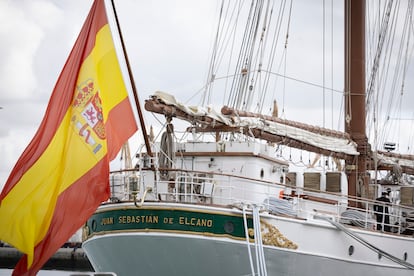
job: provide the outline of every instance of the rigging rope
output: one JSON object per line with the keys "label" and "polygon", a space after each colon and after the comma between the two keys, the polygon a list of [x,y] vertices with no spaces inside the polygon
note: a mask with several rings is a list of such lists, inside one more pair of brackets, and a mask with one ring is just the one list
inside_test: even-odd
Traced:
{"label": "rigging rope", "polygon": [[[294,22],[292,18],[293,0],[281,0],[277,5],[275,1],[257,0],[246,1],[242,0],[233,2],[224,0],[219,7],[220,16],[213,47],[206,87],[202,100],[204,105],[213,101],[213,83],[221,78],[224,89],[220,89],[223,104],[242,110],[254,110],[258,113],[271,113],[272,109],[270,103],[276,99],[276,93],[283,93],[278,101],[280,117],[285,117],[285,91],[288,87],[290,78],[286,76],[288,67],[287,45],[293,41],[289,36]],[[396,117],[395,108],[403,109],[403,105],[407,102],[401,97],[407,97],[404,83],[407,73],[409,76],[408,66],[412,51],[412,22],[411,18],[413,1],[408,1],[406,19],[407,31],[402,32],[403,28],[397,28],[398,19],[402,22],[404,17],[396,13],[400,1],[388,0],[380,3],[367,1],[368,8],[379,7],[374,14],[374,20],[378,28],[375,32],[371,29],[367,29],[367,34],[370,38],[367,46],[372,45],[376,50],[370,57],[368,62],[367,77],[369,83],[366,96],[367,108],[367,127],[370,134],[381,134],[379,141],[385,140],[385,131],[396,125],[390,118]],[[325,118],[325,105],[328,106],[326,88],[332,93],[332,106],[334,99],[334,92],[339,92],[333,88],[333,51],[332,49],[331,78],[332,86],[328,84],[329,80],[325,66],[329,66],[328,39],[329,34],[324,31],[331,31],[331,46],[333,50],[334,16],[333,0],[330,4],[324,0],[323,23],[323,79],[321,85],[310,84],[322,88],[323,106],[323,126],[329,124],[329,118]],[[395,35],[396,31],[400,32],[405,38],[404,47],[400,46],[400,54],[395,60],[398,61],[392,85],[388,76],[392,71],[390,63],[394,60],[390,55],[397,44]],[[386,98],[384,91],[388,88],[401,93],[397,97]],[[378,113],[382,110],[387,111],[388,121],[380,121]],[[326,16],[328,5],[331,5],[331,20]],[[282,28],[285,28],[286,36],[283,47]],[[231,67],[236,67],[234,75],[228,74]],[[338,129],[342,128],[342,122],[338,115]],[[368,12],[367,21],[371,22],[372,13]],[[332,127],[334,127],[334,112],[332,107]],[[241,46],[238,52],[234,49],[236,44]],[[241,23],[245,26],[241,32],[239,28]],[[224,71],[219,65],[223,67],[221,63],[226,63]],[[332,22],[332,29],[325,25]],[[371,34],[379,32],[380,34],[375,37]],[[284,81],[280,89],[278,82]],[[383,106],[375,106],[378,101]],[[378,123],[380,128],[385,129],[378,132]],[[304,80],[300,83],[311,84]],[[344,110],[340,109],[342,118]],[[234,52],[240,53],[237,57]],[[401,12],[405,9],[400,7]],[[241,20],[247,17],[246,21]]]}
{"label": "rigging rope", "polygon": [[250,87],[248,84],[250,77],[250,72],[255,45],[259,27],[260,20],[260,16],[262,12],[263,8],[263,1],[261,0],[254,5],[254,1],[252,1],[246,26],[242,41],[241,48],[236,68],[236,72],[240,72],[242,73],[239,78],[235,78],[232,85],[231,90],[231,101],[233,103],[228,105],[240,109],[245,110],[248,98],[249,89]]}
{"label": "rigging rope", "polygon": [[[405,80],[407,75],[413,47],[411,36],[410,27],[412,24],[413,1],[408,1],[404,7],[400,1],[395,2],[391,0],[385,2],[383,7],[374,3],[372,8],[378,8],[377,16],[374,15],[374,19],[367,19],[370,21],[381,22],[378,26],[378,32],[368,30],[368,33],[377,33],[376,37],[372,36],[370,41],[376,38],[376,51],[372,58],[370,77],[367,89],[367,127],[369,135],[375,137],[374,144],[374,149],[383,143],[389,141],[395,141],[399,146],[403,139],[412,135],[403,135],[400,131],[405,131],[411,127],[404,127],[401,118],[404,114],[404,106],[408,101],[404,99],[408,96],[405,92]],[[400,11],[405,11],[405,16],[399,15]],[[381,9],[385,9],[385,13],[380,12]],[[381,112],[384,116],[378,116]],[[368,11],[368,15],[372,14]]]}
{"label": "rigging rope", "polygon": [[[253,224],[253,228],[252,233],[248,227],[247,222],[246,206],[244,203],[242,208],[243,214],[243,218],[245,234],[246,242],[247,246],[250,265],[252,275],[267,276],[267,271],[265,259],[263,243],[261,230],[260,215],[260,206],[256,205],[252,205]],[[256,273],[250,246],[250,235],[254,235],[255,253],[257,273]]]}
{"label": "rigging rope", "polygon": [[385,14],[385,16],[382,22],[379,37],[376,54],[374,59],[370,76],[368,84],[367,95],[367,105],[369,106],[370,101],[372,97],[373,90],[375,81],[377,74],[380,59],[383,47],[388,29],[388,25],[390,17],[393,0],[390,0],[388,3],[387,10]]}
{"label": "rigging rope", "polygon": [[259,213],[260,207],[256,205],[254,205],[252,210],[253,214],[254,234],[256,250],[256,260],[259,274],[257,275],[262,276],[267,276],[267,272],[265,259],[264,252],[262,237],[260,221],[260,215]]}
{"label": "rigging rope", "polygon": [[[210,63],[208,74],[207,73],[208,77],[206,84],[207,83],[213,82],[214,78],[214,70],[217,53],[219,42],[219,38],[221,22],[222,21],[223,13],[224,0],[223,0],[221,5],[219,17],[218,25],[216,33],[212,56]],[[205,105],[206,100],[209,104],[210,100],[210,94],[212,87],[211,85],[207,85],[205,91],[202,101],[202,105]],[[207,101],[206,97],[208,97]]]}
{"label": "rigging rope", "polygon": [[247,205],[243,205],[243,217],[244,227],[245,233],[246,243],[248,250],[249,261],[252,274],[252,275],[256,275],[255,272],[253,260],[251,252],[250,244],[248,227],[247,223],[246,206]]}
{"label": "rigging rope", "polygon": [[[274,62],[274,60],[276,56],[276,51],[278,44],[280,35],[279,35],[281,30],[284,11],[285,11],[286,1],[281,1],[280,3],[278,15],[276,21],[276,25],[274,29],[273,41],[272,42],[271,49],[269,55],[269,62],[266,69],[266,72],[271,72]],[[264,87],[263,91],[268,91],[268,87],[270,82],[270,74],[266,74],[266,76],[264,82]],[[287,29],[285,45],[285,49],[287,46],[287,41],[289,32],[289,28],[288,26]],[[290,23],[290,18],[292,7],[292,0],[291,2],[289,15],[288,19]],[[265,97],[263,96],[261,101],[260,102],[263,107],[264,105]],[[275,99],[275,93],[276,89],[274,89],[273,92],[272,99]],[[282,61],[281,61],[277,70],[279,72]],[[276,77],[275,85],[275,87],[277,82],[277,78]],[[284,60],[283,57],[282,55],[282,60]],[[262,110],[260,110],[261,114]],[[289,26],[289,22],[288,25]]]}

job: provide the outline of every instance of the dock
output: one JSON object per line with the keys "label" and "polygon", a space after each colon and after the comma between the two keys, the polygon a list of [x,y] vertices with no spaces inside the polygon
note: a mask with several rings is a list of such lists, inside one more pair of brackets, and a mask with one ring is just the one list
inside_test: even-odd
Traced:
{"label": "dock", "polygon": [[[71,271],[92,272],[94,271],[92,266],[82,248],[76,246],[74,247],[63,247],[58,250],[48,261],[42,268],[42,270],[56,270]],[[10,269],[14,268],[18,261],[22,257],[22,253],[12,247],[2,245],[0,248],[0,268]]]}

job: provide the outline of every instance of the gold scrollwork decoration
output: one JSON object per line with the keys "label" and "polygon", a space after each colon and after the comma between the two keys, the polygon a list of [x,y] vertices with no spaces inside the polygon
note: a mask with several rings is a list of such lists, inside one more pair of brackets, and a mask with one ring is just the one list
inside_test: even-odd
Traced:
{"label": "gold scrollwork decoration", "polygon": [[[298,245],[291,241],[282,234],[278,228],[265,221],[261,220],[261,224],[262,240],[264,245],[276,246],[277,247],[291,249],[297,249]],[[249,227],[248,232],[250,238],[254,239],[254,229],[250,228]]]}

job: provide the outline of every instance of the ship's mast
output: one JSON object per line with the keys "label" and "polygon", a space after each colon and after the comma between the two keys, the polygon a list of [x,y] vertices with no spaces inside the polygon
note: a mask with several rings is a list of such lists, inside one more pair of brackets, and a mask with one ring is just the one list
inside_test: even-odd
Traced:
{"label": "ship's mast", "polygon": [[365,81],[365,13],[366,5],[365,0],[345,0],[345,131],[350,134],[352,140],[358,144],[357,149],[360,155],[353,160],[347,161],[346,165],[348,176],[348,194],[351,196],[363,196],[367,194],[368,185],[369,179],[366,174],[367,166],[367,162],[370,150],[366,133],[366,123],[365,92],[366,90]]}

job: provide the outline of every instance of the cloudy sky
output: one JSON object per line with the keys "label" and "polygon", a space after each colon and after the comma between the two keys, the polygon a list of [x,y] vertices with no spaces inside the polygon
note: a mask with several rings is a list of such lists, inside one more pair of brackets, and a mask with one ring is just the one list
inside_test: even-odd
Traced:
{"label": "cloudy sky", "polygon": [[[61,0],[57,1],[37,0],[20,0],[14,1],[0,0],[0,54],[1,58],[0,69],[0,154],[0,188],[2,187],[15,163],[34,135],[44,114],[48,100],[58,77],[88,13],[93,1],[79,0]],[[160,90],[187,94],[201,87],[206,74],[209,49],[211,45],[210,38],[216,17],[216,1],[115,1],[124,37],[137,88],[143,102],[153,91]]]}
{"label": "cloudy sky", "polygon": [[[47,103],[55,83],[92,4],[92,0],[0,0],[0,157],[0,189],[5,182],[13,166],[33,136],[44,114]],[[182,101],[186,101],[203,87],[207,76],[208,64],[218,16],[219,0],[194,1],[190,0],[159,0],[143,1],[123,0],[115,1],[119,18],[141,103],[152,93],[157,90],[169,92]],[[323,1],[294,1],[289,44],[290,62],[286,74],[292,78],[321,85],[322,60],[320,55],[322,47],[322,19],[320,5]],[[340,10],[343,6],[342,1],[334,1],[333,16],[327,14],[326,21],[334,19],[332,33],[328,26],[326,67],[339,73],[325,75],[327,85],[337,90],[343,90],[343,73],[340,69],[343,65],[343,57],[337,53],[343,48],[342,34],[338,31],[342,26],[343,17]],[[297,96],[287,93],[280,96],[286,104],[287,118],[297,120],[305,113],[309,123],[316,122],[314,116],[321,116],[320,106],[314,106],[307,100],[298,101]],[[319,89],[300,82],[288,80],[286,86],[296,90]],[[297,103],[296,108],[287,109],[287,103]],[[154,120],[150,114],[144,114],[148,121]],[[331,1],[326,1],[328,10]],[[334,125],[333,121],[326,126]],[[138,134],[134,143],[139,140]]]}

